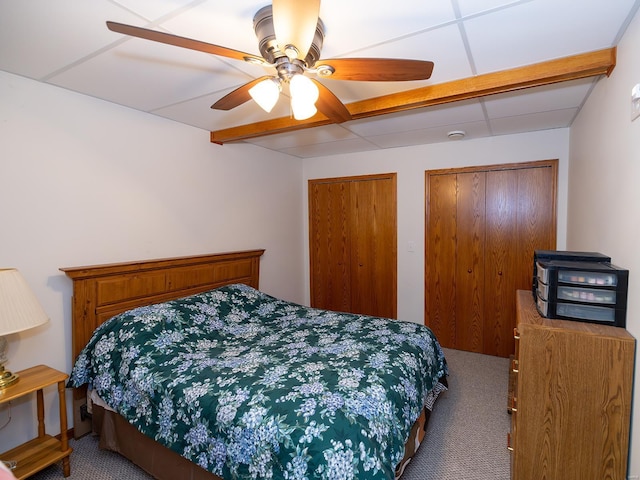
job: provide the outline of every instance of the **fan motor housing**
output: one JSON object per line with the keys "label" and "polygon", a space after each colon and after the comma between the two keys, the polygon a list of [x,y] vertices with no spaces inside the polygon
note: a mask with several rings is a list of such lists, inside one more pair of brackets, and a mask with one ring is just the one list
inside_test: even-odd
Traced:
{"label": "fan motor housing", "polygon": [[[271,4],[260,9],[255,15],[253,20],[254,30],[258,39],[259,43],[258,47],[261,54],[269,63],[275,63],[278,58],[286,55],[282,52],[277,44],[273,22],[272,9]],[[318,19],[313,41],[304,60],[307,68],[311,68],[319,60],[324,37],[324,25],[321,19]]]}

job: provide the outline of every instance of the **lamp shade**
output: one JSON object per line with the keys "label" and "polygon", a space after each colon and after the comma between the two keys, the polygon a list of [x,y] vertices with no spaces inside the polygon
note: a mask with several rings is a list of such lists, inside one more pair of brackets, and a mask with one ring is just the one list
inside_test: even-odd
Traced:
{"label": "lamp shade", "polygon": [[46,313],[33,292],[17,269],[0,269],[0,336],[2,336],[26,330],[46,323],[49,319]]}
{"label": "lamp shade", "polygon": [[271,111],[277,102],[280,92],[279,82],[273,78],[268,78],[255,85],[249,90],[249,94],[260,107],[267,112]]}
{"label": "lamp shade", "polygon": [[290,81],[290,90],[292,98],[298,100],[307,102],[313,104],[316,102],[319,97],[319,89],[313,82],[311,79],[301,74],[295,74]]}
{"label": "lamp shade", "polygon": [[300,74],[295,74],[290,81],[291,105],[295,120],[303,120],[309,118],[314,115],[317,111],[315,103],[319,97],[319,90],[312,80],[305,76]]}
{"label": "lamp shade", "polygon": [[293,115],[296,120],[303,120],[307,119],[311,117],[317,113],[317,109],[314,103],[311,103],[304,100],[300,100],[292,97],[291,102],[291,107]]}

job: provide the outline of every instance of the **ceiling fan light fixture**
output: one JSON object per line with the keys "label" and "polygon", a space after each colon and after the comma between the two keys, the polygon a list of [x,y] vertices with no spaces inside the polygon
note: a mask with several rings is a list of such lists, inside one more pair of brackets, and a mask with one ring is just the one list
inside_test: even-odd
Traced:
{"label": "ceiling fan light fixture", "polygon": [[319,96],[319,92],[318,88],[311,79],[301,74],[294,74],[290,80],[290,91],[293,99],[303,101],[312,104],[316,102]]}
{"label": "ceiling fan light fixture", "polygon": [[291,107],[295,120],[303,120],[309,118],[314,115],[317,111],[315,104],[319,97],[319,90],[316,84],[309,78],[301,74],[294,74],[291,78],[289,82],[291,98]]}
{"label": "ceiling fan light fixture", "polygon": [[314,103],[310,103],[303,100],[292,98],[291,101],[291,111],[292,109],[294,119],[299,120],[303,120],[307,119],[311,117],[317,113],[317,109]]}
{"label": "ceiling fan light fixture", "polygon": [[308,118],[318,110],[331,122],[340,123],[354,119],[346,105],[328,88],[318,80],[305,77],[304,73],[315,74],[321,77],[339,80],[364,81],[402,81],[425,80],[431,77],[434,62],[419,60],[379,58],[337,58],[323,61],[319,60],[325,32],[324,24],[319,17],[320,0],[273,0],[273,4],[259,9],[254,16],[253,26],[258,40],[258,47],[262,57],[229,48],[155,30],[107,21],[107,28],[114,32],[134,37],[270,67],[275,67],[277,76],[264,75],[247,82],[234,89],[212,104],[211,109],[228,111],[253,99],[267,112],[271,112],[279,97],[281,82],[288,83],[293,117],[300,119]]}
{"label": "ceiling fan light fixture", "polygon": [[268,113],[273,109],[278,100],[281,89],[280,84],[280,80],[274,77],[272,78],[266,79],[249,89],[249,94],[253,99],[262,109]]}

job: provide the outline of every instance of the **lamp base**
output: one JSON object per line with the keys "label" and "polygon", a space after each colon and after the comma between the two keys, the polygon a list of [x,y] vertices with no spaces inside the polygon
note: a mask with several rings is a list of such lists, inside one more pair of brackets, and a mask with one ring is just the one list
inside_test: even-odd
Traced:
{"label": "lamp base", "polygon": [[18,381],[19,375],[11,372],[4,369],[4,367],[0,367],[0,391],[12,385]]}
{"label": "lamp base", "polygon": [[8,343],[5,336],[0,336],[0,392],[7,387],[17,382],[18,380],[18,375],[6,370],[5,369],[4,365],[7,361],[7,357],[6,352]]}

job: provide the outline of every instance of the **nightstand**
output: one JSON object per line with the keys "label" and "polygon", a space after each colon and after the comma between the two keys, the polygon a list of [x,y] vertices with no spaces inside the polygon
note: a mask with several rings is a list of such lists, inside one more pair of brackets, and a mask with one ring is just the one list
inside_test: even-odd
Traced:
{"label": "nightstand", "polygon": [[[67,431],[67,418],[65,394],[65,383],[69,375],[44,365],[40,365],[18,372],[19,378],[18,382],[0,391],[0,405],[36,391],[37,401],[38,431],[37,437],[11,450],[0,454],[0,460],[9,461],[16,461],[17,465],[13,473],[20,480],[28,477],[52,464],[62,460],[63,473],[65,477],[70,476],[70,469],[69,456],[72,451],[68,444]],[[45,433],[43,388],[55,384],[58,388],[60,419],[60,440]]]}

